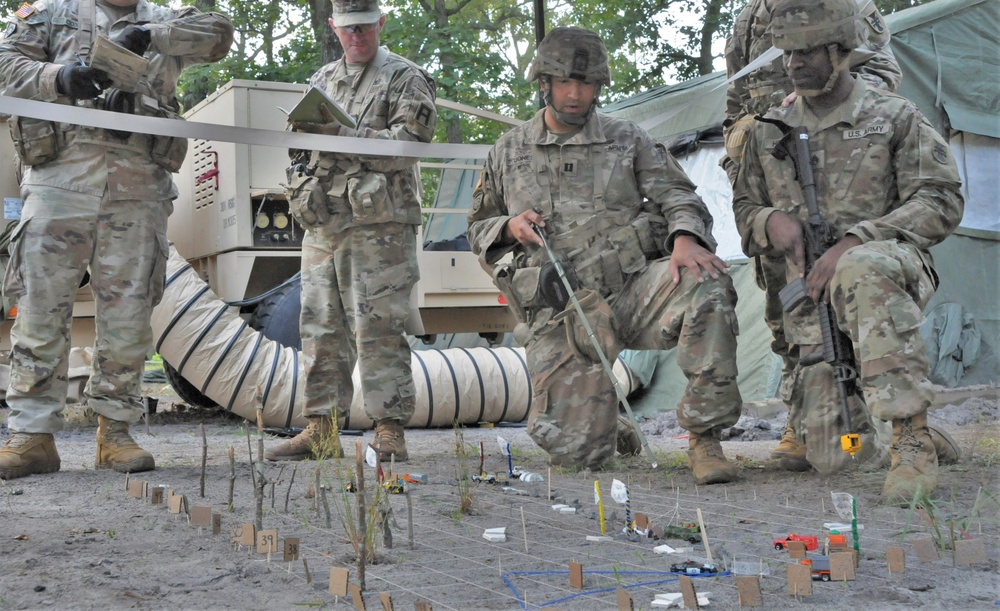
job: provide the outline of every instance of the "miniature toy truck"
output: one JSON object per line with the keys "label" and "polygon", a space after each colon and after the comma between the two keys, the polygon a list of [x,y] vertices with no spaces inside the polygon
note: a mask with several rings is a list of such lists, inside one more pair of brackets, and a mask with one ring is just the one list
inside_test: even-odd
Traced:
{"label": "miniature toy truck", "polygon": [[799,535],[792,533],[786,537],[774,540],[773,545],[775,550],[780,551],[787,547],[787,542],[792,541],[800,541],[806,544],[806,550],[816,550],[819,546],[819,542],[817,536],[809,536]]}
{"label": "miniature toy truck", "polygon": [[847,550],[849,547],[846,535],[842,534],[837,531],[832,531],[826,536],[825,543],[825,551],[824,553],[828,555],[831,551],[840,551]]}
{"label": "miniature toy truck", "polygon": [[814,555],[800,561],[800,563],[804,565],[810,566],[811,576],[813,580],[818,580],[826,582],[830,581],[831,577],[830,566],[830,561],[828,556],[818,555]]}

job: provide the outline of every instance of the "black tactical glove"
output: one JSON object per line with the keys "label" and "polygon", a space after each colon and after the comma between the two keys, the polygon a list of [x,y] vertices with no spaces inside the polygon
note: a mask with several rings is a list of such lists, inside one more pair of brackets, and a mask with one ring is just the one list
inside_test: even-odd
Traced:
{"label": "black tactical glove", "polygon": [[[106,92],[105,97],[104,109],[110,111],[126,114],[133,114],[135,109],[135,94],[122,91],[118,89],[111,89]],[[106,132],[113,137],[123,141],[128,139],[132,133],[128,131],[109,129],[106,128]]]}
{"label": "black tactical glove", "polygon": [[113,82],[106,73],[102,70],[80,65],[65,65],[60,68],[57,74],[56,85],[58,93],[73,99],[94,99],[107,87]]}
{"label": "black tactical glove", "polygon": [[151,43],[151,33],[147,27],[143,25],[128,25],[113,41],[113,42],[127,49],[131,52],[140,56],[144,55]]}

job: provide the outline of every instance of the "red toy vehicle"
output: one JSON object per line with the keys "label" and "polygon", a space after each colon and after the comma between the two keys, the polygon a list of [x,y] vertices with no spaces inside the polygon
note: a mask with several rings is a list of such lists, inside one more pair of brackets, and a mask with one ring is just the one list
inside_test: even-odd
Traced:
{"label": "red toy vehicle", "polygon": [[787,537],[774,540],[773,545],[775,550],[780,551],[787,547],[787,541],[800,541],[806,544],[806,550],[816,550],[819,546],[818,538],[815,536],[805,536],[792,533],[787,536]]}

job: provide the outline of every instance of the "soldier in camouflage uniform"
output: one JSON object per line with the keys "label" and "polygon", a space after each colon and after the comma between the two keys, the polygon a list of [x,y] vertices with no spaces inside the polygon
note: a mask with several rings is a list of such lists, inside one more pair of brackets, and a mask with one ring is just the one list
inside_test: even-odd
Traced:
{"label": "soldier in camouflage uniform", "polygon": [[[266,452],[270,460],[299,460],[318,455],[342,456],[333,415],[347,419],[353,395],[352,370],[358,364],[366,413],[377,423],[374,447],[384,459],[407,460],[403,424],[411,418],[415,405],[410,349],[403,335],[411,290],[419,275],[416,259],[416,228],[421,221],[418,159],[397,157],[363,157],[342,153],[311,152],[302,163],[303,171],[293,170],[289,185],[291,213],[306,229],[302,247],[302,306],[300,326],[305,364],[304,413],[310,424],[300,435]],[[379,46],[379,34],[386,20],[376,0],[334,0],[331,26],[344,47],[344,58],[322,67],[311,79],[311,85],[323,89],[358,121],[357,129],[348,127],[330,117],[327,123],[295,123],[292,128],[305,132],[392,141],[431,142],[436,124],[435,84],[427,72],[406,59]]]}
{"label": "soldier in camouflage uniform", "polygon": [[[882,492],[887,499],[909,501],[917,492],[931,493],[936,486],[938,462],[927,426],[927,412],[932,396],[927,360],[919,330],[921,312],[938,284],[928,249],[946,238],[958,226],[963,210],[959,176],[947,144],[910,101],[876,89],[847,70],[851,50],[861,44],[855,0],[780,0],[773,11],[771,31],[775,45],[784,51],[784,61],[799,98],[787,108],[772,108],[761,121],[755,124],[748,138],[734,191],[734,211],[746,254],[782,256],[786,261],[788,282],[801,275],[805,265],[801,224],[807,216],[803,193],[796,179],[793,150],[783,135],[785,128],[807,128],[818,203],[825,220],[833,225],[839,241],[819,258],[805,278],[810,299],[784,315],[784,330],[791,342],[799,346],[803,358],[821,348],[821,334],[815,304],[821,300],[831,302],[839,328],[851,338],[860,369],[860,384],[872,416],[892,422],[891,467]],[[804,368],[800,362],[793,374],[809,409],[795,430],[804,435],[808,461],[826,473],[844,465],[847,454],[835,448],[842,431],[837,392],[829,365],[822,362]]]}
{"label": "soldier in camouflage uniform", "polygon": [[618,451],[637,453],[635,431],[618,414],[617,395],[571,303],[558,303],[549,296],[552,278],[536,227],[543,232],[562,264],[576,277],[576,292],[610,362],[624,347],[643,350],[678,349],[678,362],[689,383],[677,409],[679,423],[690,432],[689,457],[696,482],[717,483],[735,480],[738,470],[723,455],[719,432],[739,420],[742,402],[737,386],[735,292],[725,263],[713,254],[712,218],[688,178],[663,146],[632,122],[596,113],[600,87],[610,84],[607,51],[596,33],[572,27],[553,29],[539,45],[528,78],[540,81],[547,105],[533,119],[503,135],[490,152],[469,213],[469,240],[483,267],[491,273],[519,320],[514,337],[525,347],[534,396],[528,418],[529,435],[549,454],[552,464],[596,468]]}
{"label": "soldier in camouflage uniform", "polygon": [[[183,160],[186,140],[15,117],[11,118],[16,150],[27,168],[22,182],[23,212],[11,245],[11,259],[4,282],[4,297],[16,303],[18,313],[12,330],[11,375],[7,398],[12,410],[8,423],[13,434],[0,452],[0,477],[7,478],[57,471],[61,465],[52,434],[60,429],[66,398],[72,308],[77,289],[88,268],[95,304],[96,342],[93,369],[85,393],[89,405],[98,415],[96,467],[128,472],[154,469],[154,458],[138,446],[128,433],[128,425],[141,417],[140,383],[151,338],[150,313],[162,294],[167,253],[166,226],[176,192],[171,176]],[[151,116],[176,117],[179,109],[175,86],[183,68],[224,58],[232,44],[233,28],[227,17],[186,7],[175,10],[139,0],[97,0],[96,13],[90,0],[42,0],[20,7],[0,44],[0,81],[4,95]],[[88,66],[95,33],[100,33],[150,61],[134,92],[110,88],[110,75]]]}
{"label": "soldier in camouflage uniform", "polygon": [[[770,455],[788,470],[808,470],[805,445],[799,440],[791,423],[801,417],[802,406],[800,389],[792,388],[792,372],[798,359],[798,347],[788,344],[782,329],[782,310],[777,294],[785,284],[785,270],[782,258],[759,256],[753,259],[755,277],[760,288],[765,290],[765,320],[772,332],[772,351],[781,357],[783,366],[781,394],[789,412],[788,423],[779,444]],[[727,153],[720,163],[734,183],[746,135],[753,125],[753,117],[779,105],[787,106],[795,96],[793,86],[785,71],[780,57],[731,83],[727,92],[727,105],[724,126]],[[859,24],[864,42],[850,56],[850,69],[874,87],[894,92],[900,82],[901,73],[890,47],[890,31],[871,0],[858,0],[863,17]],[[738,15],[726,46],[727,74],[731,77],[773,47],[768,29],[775,0],[750,0]]]}

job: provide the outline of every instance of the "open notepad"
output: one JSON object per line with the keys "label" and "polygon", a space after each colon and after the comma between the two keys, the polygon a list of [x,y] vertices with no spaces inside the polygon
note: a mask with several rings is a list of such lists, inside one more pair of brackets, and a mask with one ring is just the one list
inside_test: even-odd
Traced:
{"label": "open notepad", "polygon": [[289,122],[303,122],[326,123],[320,108],[325,107],[335,119],[344,125],[353,128],[357,126],[356,122],[342,106],[332,99],[322,90],[316,87],[311,87],[301,99],[290,111],[279,106],[278,109],[287,115]]}

